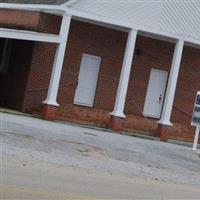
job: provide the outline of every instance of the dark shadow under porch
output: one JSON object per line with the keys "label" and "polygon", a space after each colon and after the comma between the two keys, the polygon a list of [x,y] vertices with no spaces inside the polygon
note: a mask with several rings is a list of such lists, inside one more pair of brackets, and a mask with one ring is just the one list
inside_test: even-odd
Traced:
{"label": "dark shadow under porch", "polygon": [[0,107],[1,107],[14,110],[23,111],[23,104],[27,81],[30,68],[30,65],[31,61],[34,42],[25,41],[19,40],[14,40],[2,38],[0,38],[0,94],[1,92],[0,99]]}

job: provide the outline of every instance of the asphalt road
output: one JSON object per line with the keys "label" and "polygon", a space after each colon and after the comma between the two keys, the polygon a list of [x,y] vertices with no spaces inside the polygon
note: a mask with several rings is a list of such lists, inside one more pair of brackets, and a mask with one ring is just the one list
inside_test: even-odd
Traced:
{"label": "asphalt road", "polygon": [[1,199],[78,199],[84,199],[88,200],[93,199],[143,199],[200,199],[200,154],[199,150],[195,152],[191,150],[191,147],[126,136],[100,130],[91,129],[68,124],[50,122],[25,116],[12,115],[6,114],[0,114],[0,157],[1,175],[0,179],[1,193]]}
{"label": "asphalt road", "polygon": [[1,160],[2,177],[1,178],[1,199],[73,199],[84,199],[88,200],[93,199],[156,199],[199,199],[200,195],[200,191],[198,187],[192,187],[187,185],[173,184],[155,181],[146,180],[142,178],[131,178],[121,175],[120,176],[109,173],[101,173],[97,171],[86,170],[82,170],[78,168],[61,166],[53,164],[37,161],[20,160],[10,156],[4,156]]}

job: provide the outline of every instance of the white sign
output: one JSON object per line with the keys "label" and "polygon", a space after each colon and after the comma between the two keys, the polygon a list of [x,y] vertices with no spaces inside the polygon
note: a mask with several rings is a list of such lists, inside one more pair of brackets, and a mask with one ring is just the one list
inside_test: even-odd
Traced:
{"label": "white sign", "polygon": [[194,139],[193,146],[193,150],[196,150],[197,149],[199,136],[200,130],[200,91],[198,91],[196,97],[194,107],[192,118],[191,126],[192,124],[192,126],[196,126],[195,136]]}
{"label": "white sign", "polygon": [[200,127],[200,91],[198,92],[197,93],[195,102],[192,118],[192,124],[191,122],[192,126],[196,126]]}

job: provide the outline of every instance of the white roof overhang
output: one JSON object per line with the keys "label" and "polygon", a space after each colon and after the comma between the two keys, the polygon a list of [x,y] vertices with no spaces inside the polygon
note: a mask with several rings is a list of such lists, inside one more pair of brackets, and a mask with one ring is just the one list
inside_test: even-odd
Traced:
{"label": "white roof overhang", "polygon": [[60,14],[61,15],[66,12],[66,8],[65,10],[61,5],[54,5],[38,4],[25,4],[9,3],[0,3],[0,8],[2,9],[6,9],[21,10],[34,11],[38,11],[43,12],[43,11],[56,14]]}
{"label": "white roof overhang", "polygon": [[115,25],[122,28],[135,29],[147,35],[156,36],[160,38],[168,39],[172,41],[177,39],[184,40],[188,44],[200,45],[200,0],[187,1],[159,0],[150,1],[152,0],[109,0],[97,0],[93,1],[89,0],[78,0],[73,3],[67,7],[69,12],[74,16],[85,19],[90,20],[101,22],[114,26]]}
{"label": "white roof overhang", "polygon": [[16,39],[32,41],[44,42],[53,43],[60,43],[61,39],[62,38],[58,35],[49,34],[36,32],[32,31],[17,30],[13,29],[0,28],[0,38],[5,38]]}
{"label": "white roof overhang", "polygon": [[12,9],[29,10],[48,12],[61,15],[66,14],[72,15],[73,18],[86,21],[100,25],[118,29],[125,31],[132,29],[138,30],[140,34],[170,41],[183,40],[186,44],[200,47],[200,1],[196,0],[190,2],[188,1],[184,1],[180,2],[167,0],[147,1],[147,0],[142,1],[134,0],[109,0],[111,1],[99,0],[92,1],[86,0],[72,0],[61,5],[16,4],[1,3],[0,8]]}

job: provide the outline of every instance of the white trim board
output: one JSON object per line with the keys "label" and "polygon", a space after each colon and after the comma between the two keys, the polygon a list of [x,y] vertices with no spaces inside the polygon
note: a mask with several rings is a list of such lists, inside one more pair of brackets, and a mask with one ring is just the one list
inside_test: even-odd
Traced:
{"label": "white trim board", "polygon": [[59,35],[47,34],[35,32],[29,31],[20,30],[10,29],[0,28],[0,38],[5,38],[16,39],[25,40],[34,41],[43,42],[56,43],[60,43],[60,37]]}
{"label": "white trim board", "polygon": [[21,4],[13,3],[0,3],[0,8],[3,9],[8,9],[25,10],[40,11],[44,10],[48,11],[46,10],[53,11],[59,11],[64,13],[66,12],[66,8],[65,10],[61,5],[56,5],[40,4],[27,4],[19,3]]}

